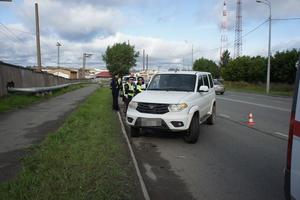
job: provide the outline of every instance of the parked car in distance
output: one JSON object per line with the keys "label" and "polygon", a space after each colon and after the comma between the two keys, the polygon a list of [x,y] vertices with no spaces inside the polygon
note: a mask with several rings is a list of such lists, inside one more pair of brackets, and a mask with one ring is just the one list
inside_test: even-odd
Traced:
{"label": "parked car in distance", "polygon": [[126,121],[130,128],[130,134],[133,138],[139,136],[141,129],[163,129],[171,131],[181,131],[184,135],[184,139],[189,143],[193,143],[197,142],[199,134],[199,128],[200,124],[206,122],[209,124],[214,124],[216,117],[216,106],[215,91],[213,85],[213,80],[211,74],[207,72],[192,72],[194,71],[184,72],[168,72],[156,74],[151,80],[145,92],[140,93],[133,98],[129,104],[126,116]]}
{"label": "parked car in distance", "polygon": [[213,81],[214,83],[214,87],[216,94],[220,94],[223,95],[225,91],[225,87],[218,79],[214,79]]}

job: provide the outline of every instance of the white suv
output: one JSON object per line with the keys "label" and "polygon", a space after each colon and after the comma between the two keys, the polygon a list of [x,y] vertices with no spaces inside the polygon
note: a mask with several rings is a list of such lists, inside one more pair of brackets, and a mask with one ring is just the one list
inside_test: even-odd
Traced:
{"label": "white suv", "polygon": [[210,124],[214,124],[216,116],[216,106],[215,93],[212,76],[207,72],[178,72],[157,73],[152,79],[147,88],[147,90],[135,96],[129,104],[126,116],[126,122],[131,128],[130,133],[133,138],[139,136],[141,128],[151,128],[165,129],[173,131],[185,131],[185,140],[190,143],[194,143],[198,140],[199,132],[199,125],[204,122]]}

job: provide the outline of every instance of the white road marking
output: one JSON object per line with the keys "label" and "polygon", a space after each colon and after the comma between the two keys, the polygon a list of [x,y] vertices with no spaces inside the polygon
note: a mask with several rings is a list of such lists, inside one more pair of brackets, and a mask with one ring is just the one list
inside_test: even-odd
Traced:
{"label": "white road marking", "polygon": [[144,163],[144,166],[146,170],[146,175],[151,179],[155,181],[157,180],[157,177],[154,173],[151,166],[147,163]]}
{"label": "white road marking", "polygon": [[227,98],[221,97],[216,98],[219,99],[220,99],[234,102],[247,104],[256,106],[266,108],[277,110],[286,112],[290,112],[290,109],[281,108],[273,106],[272,106],[261,104],[250,102],[239,100]]}
{"label": "white road marking", "polygon": [[219,116],[225,118],[229,119],[231,117],[225,114],[221,113],[220,113]]}
{"label": "white road marking", "polygon": [[5,167],[10,165],[8,164],[10,163],[5,163],[1,165],[0,164],[0,169]]}
{"label": "white road marking", "polygon": [[177,155],[176,158],[186,159],[184,158],[187,158],[183,155]]}
{"label": "white road marking", "polygon": [[131,156],[133,161],[133,163],[135,167],[136,171],[141,187],[143,195],[145,200],[150,200],[150,196],[149,195],[146,187],[142,176],[140,170],[138,166],[137,161],[135,156],[131,145],[128,137],[126,133],[124,125],[119,111],[118,114],[118,115],[121,126],[122,132],[124,137],[125,137],[129,150]]}
{"label": "white road marking", "polygon": [[285,138],[288,138],[288,135],[285,134],[280,132],[275,132],[275,134],[281,136]]}

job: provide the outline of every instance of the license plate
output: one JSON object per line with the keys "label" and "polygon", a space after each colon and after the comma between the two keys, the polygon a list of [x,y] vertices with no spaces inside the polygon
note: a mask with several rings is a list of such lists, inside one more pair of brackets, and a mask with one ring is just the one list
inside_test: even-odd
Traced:
{"label": "license plate", "polygon": [[142,118],[141,121],[141,126],[145,126],[152,127],[161,126],[162,122],[161,124],[161,119],[153,119],[149,118],[151,119],[146,118]]}

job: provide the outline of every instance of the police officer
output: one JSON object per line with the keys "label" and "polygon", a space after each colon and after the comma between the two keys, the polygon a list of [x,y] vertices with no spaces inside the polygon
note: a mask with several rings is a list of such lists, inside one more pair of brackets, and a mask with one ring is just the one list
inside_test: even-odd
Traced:
{"label": "police officer", "polygon": [[134,96],[135,95],[135,91],[134,78],[132,77],[130,77],[128,81],[125,85],[125,98],[126,96],[125,103],[125,112],[127,111],[128,105]]}
{"label": "police officer", "polygon": [[113,110],[119,111],[117,110],[119,110],[118,99],[119,95],[120,85],[118,82],[119,77],[116,73],[112,79],[110,86],[111,86],[113,101]]}
{"label": "police officer", "polygon": [[145,88],[143,77],[138,77],[138,81],[135,89],[135,93],[137,94],[142,92],[146,89]]}

